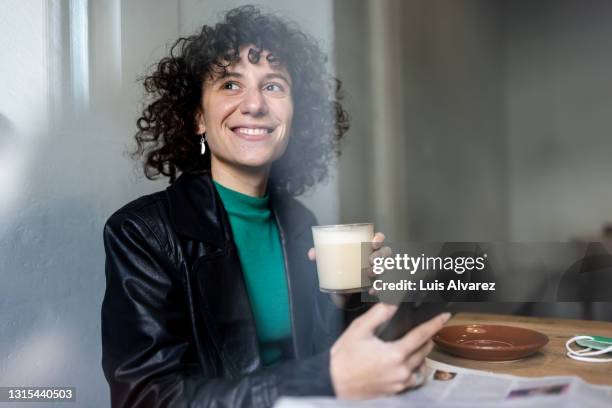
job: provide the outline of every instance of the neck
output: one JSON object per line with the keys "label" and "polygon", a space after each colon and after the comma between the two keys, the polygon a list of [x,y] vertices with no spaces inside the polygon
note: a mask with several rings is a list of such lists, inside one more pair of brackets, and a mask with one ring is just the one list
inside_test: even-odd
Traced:
{"label": "neck", "polygon": [[244,168],[244,169],[233,167],[211,156],[211,171],[213,180],[226,187],[240,193],[255,197],[262,197],[266,194],[267,183],[269,175],[269,167],[260,169]]}

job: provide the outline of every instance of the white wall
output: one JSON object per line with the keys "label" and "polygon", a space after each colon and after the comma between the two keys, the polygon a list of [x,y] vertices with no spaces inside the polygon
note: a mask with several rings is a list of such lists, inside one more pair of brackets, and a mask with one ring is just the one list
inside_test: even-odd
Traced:
{"label": "white wall", "polygon": [[11,14],[7,13],[0,14],[0,85],[0,97],[0,221],[0,237],[6,233],[10,215],[17,211],[19,197],[22,197],[28,162],[33,148],[40,140],[45,138],[48,108],[47,97],[46,57],[44,37],[45,25],[45,9],[43,0],[25,2],[17,0],[3,2],[3,8],[14,10]]}

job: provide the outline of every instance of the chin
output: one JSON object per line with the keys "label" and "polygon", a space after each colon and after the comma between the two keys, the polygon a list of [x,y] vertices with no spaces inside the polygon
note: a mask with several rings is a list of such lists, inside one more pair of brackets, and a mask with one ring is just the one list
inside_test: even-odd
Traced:
{"label": "chin", "polygon": [[237,161],[241,166],[255,168],[263,168],[271,166],[274,161],[278,159],[282,155],[275,154],[271,152],[267,152],[264,154],[254,154],[242,155],[242,157],[239,157]]}
{"label": "chin", "polygon": [[257,169],[265,168],[271,166],[274,160],[271,158],[242,158],[244,159],[238,160],[238,164],[243,167]]}

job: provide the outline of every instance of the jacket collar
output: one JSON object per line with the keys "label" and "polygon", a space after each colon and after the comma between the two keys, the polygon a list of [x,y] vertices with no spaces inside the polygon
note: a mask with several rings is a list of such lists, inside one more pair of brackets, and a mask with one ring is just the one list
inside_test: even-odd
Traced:
{"label": "jacket collar", "polygon": [[[196,174],[183,174],[172,184],[166,189],[169,205],[170,218],[178,234],[211,244],[219,248],[225,248],[231,238],[230,224],[221,200],[215,188],[209,171]],[[272,209],[278,217],[279,227],[283,229],[289,238],[300,234],[311,226],[311,219],[304,217],[303,207],[293,198],[279,193],[270,189],[270,201]]]}
{"label": "jacket collar", "polygon": [[170,218],[178,234],[208,243],[220,248],[225,246],[229,238],[227,222],[224,222],[226,215],[220,198],[214,187],[210,173],[202,173],[200,174],[183,174],[172,184],[166,189],[169,205]]}

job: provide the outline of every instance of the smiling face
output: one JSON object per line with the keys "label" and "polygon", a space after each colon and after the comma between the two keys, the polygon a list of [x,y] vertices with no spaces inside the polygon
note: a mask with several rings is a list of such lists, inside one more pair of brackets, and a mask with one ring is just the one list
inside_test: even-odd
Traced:
{"label": "smiling face", "polygon": [[206,133],[206,137],[211,153],[211,166],[214,174],[218,169],[257,172],[268,171],[273,161],[279,158],[287,147],[293,114],[293,105],[291,91],[291,79],[286,69],[281,66],[271,65],[267,59],[268,52],[262,51],[258,63],[251,63],[248,58],[249,47],[241,47],[240,52],[240,61],[228,67],[225,74],[214,74],[205,81],[199,110],[196,120],[198,133]]}

